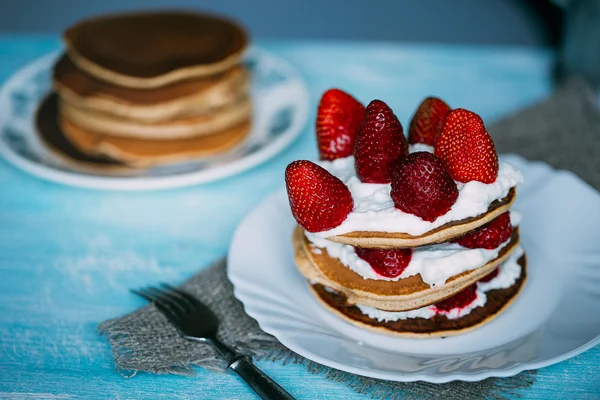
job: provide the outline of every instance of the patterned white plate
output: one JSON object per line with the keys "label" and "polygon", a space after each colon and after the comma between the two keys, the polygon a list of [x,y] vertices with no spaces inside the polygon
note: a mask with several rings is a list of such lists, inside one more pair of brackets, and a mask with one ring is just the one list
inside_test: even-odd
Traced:
{"label": "patterned white plate", "polygon": [[295,222],[290,213],[286,193],[282,190],[269,197],[245,219],[236,232],[229,254],[228,275],[234,286],[235,296],[243,302],[246,312],[257,320],[262,329],[278,338],[288,348],[309,359],[331,367],[365,376],[396,381],[425,381],[439,383],[455,380],[476,381],[492,377],[511,376],[528,369],[536,369],[570,358],[600,343],[600,320],[598,309],[600,300],[600,195],[571,173],[554,170],[546,164],[527,161],[515,155],[506,159],[519,167],[527,180],[518,190],[516,207],[523,215],[521,238],[528,257],[528,279],[519,297],[498,317],[480,328],[456,337],[425,339],[403,339],[367,331],[354,326],[327,311],[311,294],[305,281],[294,266],[291,237]]}
{"label": "patterned white plate", "polygon": [[306,85],[296,70],[287,62],[263,50],[253,48],[245,61],[252,73],[252,94],[254,106],[253,126],[250,135],[242,145],[223,155],[196,161],[152,168],[117,176],[102,172],[92,171],[75,166],[49,152],[39,140],[34,127],[34,117],[38,104],[51,88],[50,76],[52,67],[59,53],[49,54],[33,62],[17,72],[6,82],[0,91],[0,153],[13,165],[41,178],[65,184],[100,189],[134,190],[162,189],[186,186],[216,180],[235,174],[264,162],[282,150],[296,138],[306,123],[308,112],[309,98]]}

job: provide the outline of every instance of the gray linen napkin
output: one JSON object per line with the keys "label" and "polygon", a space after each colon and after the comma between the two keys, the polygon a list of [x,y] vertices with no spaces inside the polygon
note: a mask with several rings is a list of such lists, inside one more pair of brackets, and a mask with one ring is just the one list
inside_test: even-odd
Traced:
{"label": "gray linen napkin", "polygon": [[[423,382],[399,383],[362,377],[326,367],[310,361],[288,350],[273,337],[262,331],[254,320],[246,315],[240,302],[234,298],[231,285],[226,276],[225,262],[221,261],[213,266],[199,272],[184,284],[183,288],[207,303],[221,319],[219,335],[224,342],[259,359],[282,363],[295,363],[305,365],[308,371],[345,384],[357,392],[379,399],[422,398],[503,398],[516,394],[516,390],[530,386],[535,380],[535,371],[529,371],[510,378],[492,378],[473,383],[455,382],[439,385]],[[594,157],[600,155],[600,118],[591,89],[580,81],[571,81],[546,101],[496,124],[490,129],[500,152],[516,152],[528,158],[547,161],[556,167],[571,169],[597,188],[600,188],[600,161]],[[131,376],[140,371],[159,373],[193,374],[192,366],[197,366],[223,372],[224,365],[209,346],[184,340],[159,312],[152,306],[147,306],[126,316],[106,321],[98,329],[110,342],[117,369],[125,376]]]}
{"label": "gray linen napkin", "polygon": [[499,153],[516,153],[530,160],[544,161],[556,168],[570,170],[600,191],[600,112],[598,107],[596,94],[592,88],[581,79],[573,79],[566,83],[548,99],[494,124],[489,129]]}

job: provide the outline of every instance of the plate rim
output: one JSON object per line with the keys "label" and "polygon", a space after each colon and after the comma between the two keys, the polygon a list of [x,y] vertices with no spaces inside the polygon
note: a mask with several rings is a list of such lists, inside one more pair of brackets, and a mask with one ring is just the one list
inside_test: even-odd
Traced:
{"label": "plate rim", "polygon": [[[362,376],[398,382],[408,382],[423,381],[438,384],[456,381],[476,382],[489,378],[503,378],[516,375],[524,371],[542,368],[564,361],[580,354],[600,344],[600,334],[591,340],[567,352],[547,359],[534,362],[519,363],[506,368],[494,369],[490,368],[469,374],[462,372],[453,372],[443,375],[438,375],[422,372],[406,373],[388,372],[362,368],[344,364],[319,355],[284,337],[280,337],[278,329],[272,329],[261,321],[261,315],[246,307],[246,298],[238,287],[238,281],[230,266],[230,261],[236,244],[239,240],[241,228],[258,209],[268,203],[273,202],[277,195],[283,191],[285,187],[279,187],[268,195],[244,217],[237,227],[232,238],[230,247],[227,254],[227,277],[232,284],[234,297],[241,302],[246,313],[256,321],[261,329],[272,335],[290,350],[310,360],[332,368]],[[555,173],[565,172],[562,170],[556,169],[544,162],[538,161],[530,161],[520,156],[513,154],[506,154],[510,157],[524,163],[543,165],[549,168]],[[404,353],[410,356],[415,355]]]}
{"label": "plate rim", "polygon": [[[272,140],[269,144],[258,151],[223,165],[202,171],[196,171],[156,177],[138,176],[121,177],[92,175],[81,172],[63,170],[31,160],[18,154],[7,145],[4,138],[0,136],[0,155],[8,163],[18,169],[38,178],[60,184],[89,189],[115,191],[153,191],[180,188],[217,181],[243,172],[266,162],[281,152],[293,143],[301,134],[308,122],[310,102],[310,95],[306,81],[294,65],[285,59],[259,46],[252,46],[247,53],[251,55],[259,55],[261,59],[276,62],[292,80],[298,91],[297,101],[298,111],[286,133]],[[18,82],[19,77],[39,68],[50,60],[56,58],[63,50],[61,49],[46,53],[27,63],[12,73],[0,86],[0,102],[5,100],[13,86]],[[4,125],[9,116],[7,111],[0,110],[0,126]]]}

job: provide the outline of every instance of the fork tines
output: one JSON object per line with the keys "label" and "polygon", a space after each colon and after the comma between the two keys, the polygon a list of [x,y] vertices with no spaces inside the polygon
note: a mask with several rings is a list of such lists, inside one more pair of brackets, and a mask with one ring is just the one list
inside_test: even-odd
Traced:
{"label": "fork tines", "polygon": [[137,290],[132,290],[132,292],[155,304],[158,309],[166,315],[169,319],[178,320],[189,313],[193,312],[196,308],[195,305],[197,300],[187,293],[163,282],[160,287],[154,287],[150,286],[146,288],[142,288]]}

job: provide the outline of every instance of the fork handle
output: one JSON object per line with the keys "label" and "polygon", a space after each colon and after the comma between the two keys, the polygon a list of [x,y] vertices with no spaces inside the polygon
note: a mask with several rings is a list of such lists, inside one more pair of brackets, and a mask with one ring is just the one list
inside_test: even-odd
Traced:
{"label": "fork handle", "polygon": [[295,400],[292,396],[279,385],[258,368],[254,365],[250,357],[246,355],[239,355],[234,358],[228,367],[238,374],[263,400]]}

